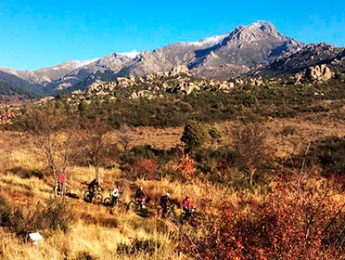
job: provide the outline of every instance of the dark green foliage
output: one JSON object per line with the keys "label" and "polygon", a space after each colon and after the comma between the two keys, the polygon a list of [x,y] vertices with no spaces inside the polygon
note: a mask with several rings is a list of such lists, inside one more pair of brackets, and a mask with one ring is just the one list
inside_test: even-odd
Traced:
{"label": "dark green foliage", "polygon": [[198,169],[202,172],[208,174],[212,174],[215,172],[219,158],[219,156],[217,159],[218,154],[217,150],[216,150],[209,148],[202,148],[198,150],[195,155],[195,161],[196,159]]}
{"label": "dark green foliage", "polygon": [[211,127],[209,130],[209,134],[212,139],[220,139],[222,137],[222,133],[221,130],[216,127]]}
{"label": "dark green foliage", "polygon": [[21,99],[34,99],[39,97],[41,96],[28,88],[20,85],[21,84],[11,84],[5,81],[2,81],[0,78],[0,95],[12,96],[16,96],[16,95],[20,96]]}
{"label": "dark green foliage", "polygon": [[185,143],[185,148],[186,152],[193,152],[198,148],[202,146],[207,140],[208,138],[208,134],[207,130],[203,124],[199,122],[195,121],[190,121],[185,125],[183,134],[181,138],[181,141]]}
{"label": "dark green foliage", "polygon": [[[101,117],[113,127],[117,129],[124,125],[131,126],[152,126],[157,127],[180,126],[184,125],[190,120],[212,123],[228,120],[240,119],[245,122],[255,122],[265,120],[270,117],[293,117],[303,113],[315,113],[336,110],[345,98],[345,88],[344,83],[338,80],[333,80],[322,84],[293,86],[295,85],[272,84],[256,87],[247,85],[236,87],[229,93],[206,91],[189,95],[172,94],[162,93],[163,97],[150,99],[142,98],[134,100],[128,98],[134,89],[119,89],[114,95],[117,100],[103,100],[98,96],[88,97],[76,105],[67,105],[68,95],[60,95],[59,100],[63,102],[65,109],[61,108],[61,103],[57,103],[58,111],[65,110],[69,117],[79,116],[83,118],[93,119]],[[14,126],[18,131],[18,124]]]}
{"label": "dark green foliage", "polygon": [[310,151],[307,158],[310,164],[317,162],[321,166],[323,170],[323,174],[326,176],[338,175],[339,176],[345,176],[345,137],[341,138],[333,136],[331,136],[312,144]]}

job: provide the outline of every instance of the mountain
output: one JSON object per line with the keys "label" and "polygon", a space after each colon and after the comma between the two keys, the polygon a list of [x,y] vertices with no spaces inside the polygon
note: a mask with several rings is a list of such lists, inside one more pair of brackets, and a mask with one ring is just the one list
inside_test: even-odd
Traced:
{"label": "mountain", "polygon": [[272,61],[268,65],[263,68],[260,68],[256,70],[252,70],[248,75],[253,77],[254,75],[268,78],[279,77],[284,77],[291,76],[295,74],[303,71],[310,67],[318,65],[325,64],[334,71],[338,71],[345,72],[345,48],[339,48],[333,45],[329,45],[324,43],[320,43],[318,44],[310,44],[306,45],[297,51],[283,55]]}
{"label": "mountain", "polygon": [[231,32],[207,38],[197,42],[178,43],[170,45],[152,52],[143,52],[134,59],[129,66],[125,66],[119,73],[120,76],[127,76],[132,75],[139,76],[143,76],[148,74],[171,70],[175,66],[183,64],[188,66],[192,73],[197,76],[226,80],[232,77],[237,76],[248,71],[252,68],[260,64],[267,64],[276,57],[288,53],[296,51],[305,45],[288,37],[281,35],[271,23],[260,21],[248,26],[241,26]]}
{"label": "mountain", "polygon": [[38,98],[43,94],[41,89],[39,85],[32,84],[25,80],[13,74],[0,71],[0,104],[18,102]]}
{"label": "mountain", "polygon": [[331,45],[321,44],[305,44],[279,33],[273,25],[264,21],[259,21],[247,26],[239,26],[230,32],[210,37],[194,42],[181,42],[168,45],[162,48],[151,51],[123,53],[113,53],[102,58],[85,61],[71,61],[63,64],[34,71],[17,71],[9,69],[0,69],[4,74],[12,76],[12,83],[22,79],[21,86],[27,86],[36,92],[39,88],[45,95],[57,93],[61,91],[71,91],[77,89],[84,89],[96,81],[112,81],[120,77],[139,76],[143,77],[152,74],[170,71],[175,67],[181,65],[187,66],[192,76],[203,78],[223,80],[229,80],[241,77],[259,76],[264,77],[272,77],[280,75],[287,76],[318,63],[332,64],[341,56],[344,50]]}
{"label": "mountain", "polygon": [[46,92],[50,92],[62,90],[67,89],[83,88],[98,79],[106,81],[114,80],[116,78],[115,75],[117,73],[127,64],[132,60],[131,55],[121,54],[117,54],[115,53],[94,61],[84,66],[81,66],[75,69],[70,71],[61,77],[56,79],[51,82],[44,88]]}
{"label": "mountain", "polygon": [[46,85],[55,80],[62,77],[71,71],[87,65],[91,63],[97,59],[92,60],[84,61],[71,61],[51,67],[43,68],[38,70],[32,71],[17,71],[12,69],[6,68],[0,68],[0,71],[13,75],[27,81],[31,84]]}

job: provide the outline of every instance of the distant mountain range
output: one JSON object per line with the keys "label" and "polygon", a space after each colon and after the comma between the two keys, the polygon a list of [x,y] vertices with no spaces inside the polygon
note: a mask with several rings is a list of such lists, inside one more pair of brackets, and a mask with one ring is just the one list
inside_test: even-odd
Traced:
{"label": "distant mountain range", "polygon": [[77,89],[84,89],[96,80],[111,81],[119,77],[140,76],[168,71],[178,65],[186,65],[194,76],[212,79],[229,80],[240,77],[253,76],[270,77],[289,76],[304,69],[309,66],[322,63],[331,64],[345,57],[345,49],[325,44],[305,44],[289,37],[280,34],[272,24],[263,21],[259,21],[247,26],[240,26],[231,32],[206,38],[196,42],[182,42],[169,45],[151,52],[147,51],[126,53],[114,53],[99,59],[84,61],[72,61],[55,66],[34,71],[20,71],[4,68],[0,69],[0,85],[10,86],[13,93],[17,87],[21,92],[27,89],[30,94],[34,93],[38,95],[49,95],[63,91],[71,91]]}

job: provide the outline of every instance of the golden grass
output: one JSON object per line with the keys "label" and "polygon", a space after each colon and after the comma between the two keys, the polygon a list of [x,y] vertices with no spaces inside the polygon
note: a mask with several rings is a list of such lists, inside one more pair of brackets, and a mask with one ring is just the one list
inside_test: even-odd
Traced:
{"label": "golden grass", "polygon": [[[82,199],[77,200],[66,198],[74,211],[76,220],[67,232],[57,231],[50,236],[46,236],[37,250],[30,244],[26,244],[19,238],[4,230],[0,229],[0,259],[65,259],[76,259],[82,255],[88,254],[96,259],[177,259],[176,246],[178,242],[178,227],[168,221],[163,221],[157,214],[148,219],[142,218],[132,212],[128,213],[117,209],[111,216],[105,207],[85,203]],[[5,196],[16,207],[23,207],[47,200],[52,196],[52,190],[53,180],[51,176],[40,179],[33,177],[26,180],[7,171],[16,167],[44,170],[46,164],[38,158],[31,140],[23,141],[23,135],[16,133],[0,132],[0,153],[1,157],[0,168],[0,194]],[[120,182],[121,200],[127,202],[132,199],[135,185],[142,185],[147,194],[156,200],[164,193],[169,192],[173,198],[181,202],[186,195],[192,197],[198,210],[215,214],[215,210],[224,199],[236,206],[239,200],[239,194],[231,189],[204,181],[198,180],[186,182],[173,181],[168,178],[157,181],[140,180],[133,182],[121,177],[121,172],[117,169],[100,169],[104,197],[108,195],[114,187],[114,181]],[[265,123],[265,127],[270,128],[269,140],[273,151],[283,157],[299,152],[305,141],[318,139],[325,135],[344,135],[343,122],[334,122],[329,126],[323,121],[320,127],[319,121],[301,119],[294,119],[272,120]],[[183,128],[156,129],[148,128],[139,129],[128,129],[128,134],[132,139],[131,145],[150,144],[159,148],[168,148],[178,144]],[[81,196],[86,189],[86,183],[90,182],[95,176],[95,169],[91,167],[68,167],[69,188]],[[157,241],[163,246],[152,255],[145,252],[139,252],[135,255],[117,254],[117,249],[122,245],[131,245],[136,239]],[[225,132],[224,142],[231,140],[230,130],[238,126],[240,122],[225,122],[219,125]],[[297,135],[286,137],[281,135],[281,131],[287,126],[296,128]],[[257,192],[249,193],[243,195],[259,201],[265,197]],[[114,132],[108,136],[110,142],[114,143],[123,132]],[[311,185],[316,186],[320,183],[311,181]],[[339,200],[344,200],[343,196],[339,196]]]}

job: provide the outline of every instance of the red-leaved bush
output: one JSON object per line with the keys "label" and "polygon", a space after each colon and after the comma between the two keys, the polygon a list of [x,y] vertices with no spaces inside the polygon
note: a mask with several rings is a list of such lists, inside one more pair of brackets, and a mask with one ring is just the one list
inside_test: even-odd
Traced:
{"label": "red-leaved bush", "polygon": [[341,230],[331,230],[331,226],[337,223],[345,224],[342,212],[344,208],[344,202],[338,199],[337,189],[334,180],[320,180],[313,183],[305,176],[294,175],[288,179],[279,179],[275,180],[271,193],[267,195],[265,201],[260,203],[253,200],[246,201],[242,200],[237,208],[226,202],[221,208],[221,217],[212,219],[202,227],[205,231],[205,235],[192,241],[187,239],[179,245],[179,249],[183,252],[198,259],[339,259],[345,255],[345,245],[335,243],[329,237],[336,237],[345,241],[345,236]]}
{"label": "red-leaved bush", "polygon": [[179,162],[172,167],[175,172],[184,179],[188,180],[192,179],[195,173],[195,161],[187,155],[183,155],[185,156],[182,156]]}
{"label": "red-leaved bush", "polygon": [[151,180],[156,178],[158,168],[158,164],[152,159],[144,159],[136,162],[132,167],[131,171],[133,175],[139,178],[146,179],[151,179]]}

